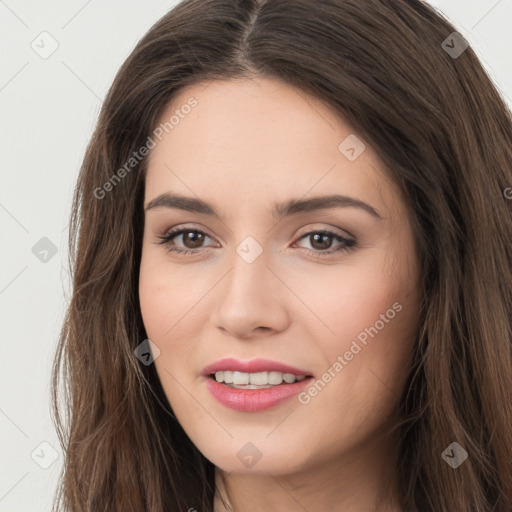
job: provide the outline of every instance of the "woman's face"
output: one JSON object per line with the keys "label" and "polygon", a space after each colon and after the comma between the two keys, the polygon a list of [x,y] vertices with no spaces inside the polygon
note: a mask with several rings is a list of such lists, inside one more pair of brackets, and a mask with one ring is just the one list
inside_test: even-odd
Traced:
{"label": "woman's face", "polygon": [[[198,449],[217,466],[227,472],[289,474],[352,456],[371,444],[392,419],[409,370],[419,311],[418,265],[408,213],[397,189],[386,179],[375,152],[322,102],[281,82],[261,79],[200,84],[181,91],[161,118],[162,124],[175,116],[165,129],[160,129],[149,158],[145,194],[145,224],[140,275],[140,303],[147,336],[161,351],[154,364],[176,417]],[[170,230],[188,230],[160,244]],[[228,382],[216,382],[210,375],[215,371]]]}

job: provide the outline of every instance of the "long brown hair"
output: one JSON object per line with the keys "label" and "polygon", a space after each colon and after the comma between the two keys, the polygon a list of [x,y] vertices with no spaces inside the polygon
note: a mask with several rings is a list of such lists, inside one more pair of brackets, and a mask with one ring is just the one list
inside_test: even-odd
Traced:
{"label": "long brown hair", "polygon": [[[281,80],[325,101],[376,151],[391,178],[401,187],[410,209],[421,265],[422,306],[413,363],[401,403],[402,416],[399,473],[403,507],[407,512],[448,511],[499,512],[512,510],[512,202],[504,191],[512,186],[512,115],[469,45],[459,56],[449,49],[464,49],[454,27],[430,5],[414,0],[187,0],[177,5],[150,29],[120,69],[108,93],[82,165],[73,200],[69,244],[73,291],[56,354],[52,384],[55,421],[66,458],[54,509],[77,512],[213,510],[214,467],[191,442],[174,416],[152,364],[146,367],[134,355],[134,349],[146,338],[137,295],[144,218],[143,203],[146,158],[129,161],[154,131],[160,115],[178,90],[196,82],[260,76]],[[455,440],[468,452],[468,459],[455,470],[440,455]]]}

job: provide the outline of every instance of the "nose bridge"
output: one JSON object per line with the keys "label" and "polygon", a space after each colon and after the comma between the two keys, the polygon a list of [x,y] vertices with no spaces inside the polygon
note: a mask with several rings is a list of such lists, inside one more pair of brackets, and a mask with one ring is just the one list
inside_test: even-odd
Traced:
{"label": "nose bridge", "polygon": [[286,314],[280,301],[280,295],[270,292],[275,289],[271,281],[277,279],[269,269],[269,253],[252,237],[246,237],[235,249],[229,263],[231,269],[220,288],[212,317],[215,326],[219,327],[235,336],[243,338],[249,336],[251,331],[259,327],[264,327],[279,330],[285,326]]}
{"label": "nose bridge", "polygon": [[268,289],[268,276],[272,274],[267,267],[269,262],[268,253],[258,241],[253,236],[247,236],[235,249],[231,262],[232,269],[228,277],[228,293],[236,296],[237,300],[243,302],[247,299],[254,300],[261,293]]}

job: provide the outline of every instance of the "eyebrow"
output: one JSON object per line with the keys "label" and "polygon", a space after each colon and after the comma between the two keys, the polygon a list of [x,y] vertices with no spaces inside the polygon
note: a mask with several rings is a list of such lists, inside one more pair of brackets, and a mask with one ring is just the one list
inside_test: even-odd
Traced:
{"label": "eyebrow", "polygon": [[[321,196],[305,199],[293,199],[280,203],[275,203],[271,212],[273,218],[279,220],[287,216],[291,216],[299,213],[308,212],[333,208],[346,207],[358,208],[378,219],[384,218],[370,205],[358,199],[344,195],[332,194],[334,195]],[[214,217],[221,220],[221,216],[214,206],[198,198],[188,197],[176,194],[163,193],[150,201],[145,208],[146,211],[156,208],[174,208],[190,212],[202,214]]]}

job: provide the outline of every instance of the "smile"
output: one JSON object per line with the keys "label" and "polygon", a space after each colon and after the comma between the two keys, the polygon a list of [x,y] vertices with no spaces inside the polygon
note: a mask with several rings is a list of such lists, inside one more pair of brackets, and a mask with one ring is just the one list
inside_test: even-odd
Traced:
{"label": "smile", "polygon": [[280,385],[284,382],[286,384],[291,384],[302,381],[306,378],[304,375],[295,375],[291,373],[285,373],[274,371],[270,371],[251,373],[224,370],[226,371],[218,371],[211,375],[217,382],[226,384],[230,387],[242,389],[262,389]]}

